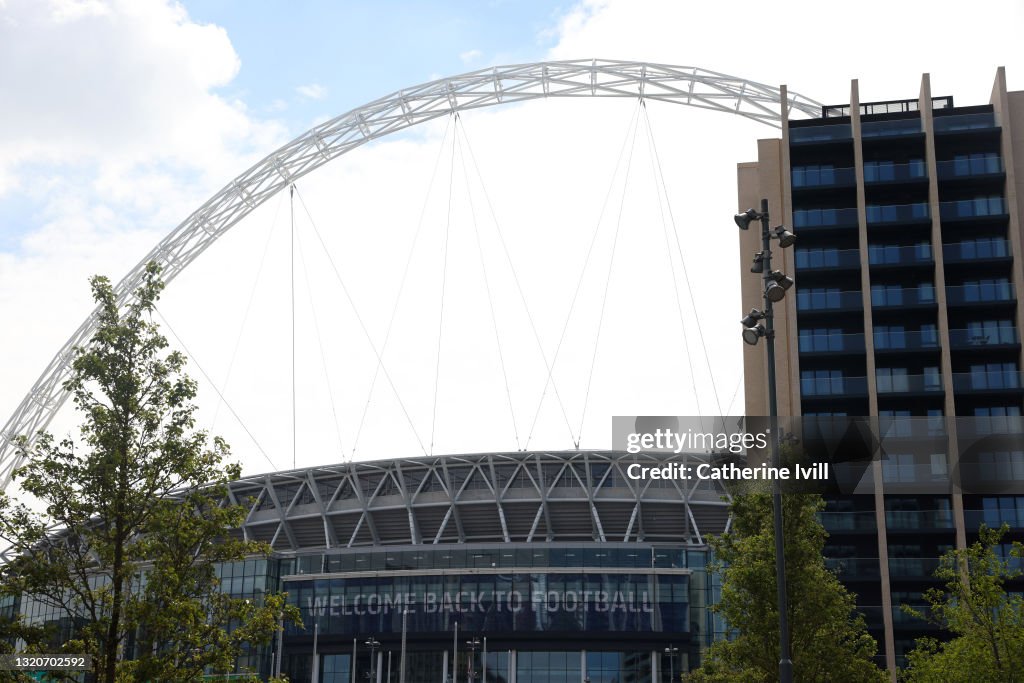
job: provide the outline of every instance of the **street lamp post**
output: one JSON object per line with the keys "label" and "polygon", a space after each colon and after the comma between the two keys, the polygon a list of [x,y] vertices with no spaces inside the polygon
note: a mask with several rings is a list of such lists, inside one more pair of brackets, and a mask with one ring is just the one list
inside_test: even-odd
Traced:
{"label": "street lamp post", "polygon": [[467,671],[468,683],[474,683],[477,674],[475,670],[475,654],[480,647],[481,641],[475,637],[465,642],[470,653]]}
{"label": "street lamp post", "polygon": [[367,677],[371,683],[376,683],[376,651],[379,646],[380,648],[380,642],[371,636],[364,644],[370,648],[370,670]]}
{"label": "street lamp post", "polygon": [[676,683],[674,668],[674,664],[676,656],[679,650],[675,645],[664,648],[664,652],[669,656],[670,670],[670,683]]}
{"label": "street lamp post", "polygon": [[[762,251],[755,256],[750,272],[763,273],[764,285],[764,312],[754,309],[741,321],[744,326],[743,338],[746,343],[753,345],[763,336],[766,340],[771,452],[772,466],[777,471],[780,466],[773,310],[773,303],[782,300],[786,291],[793,286],[793,280],[771,267],[771,238],[777,239],[781,248],[790,247],[796,239],[793,233],[781,226],[771,230],[767,199],[761,199],[761,212],[751,209],[735,216],[735,221],[741,229],[746,230],[752,220],[760,220],[762,236]],[[790,653],[790,638],[788,618],[788,603],[785,568],[781,482],[776,477],[773,483],[773,520],[775,544],[780,640],[779,678],[782,683],[793,683],[793,666]]]}

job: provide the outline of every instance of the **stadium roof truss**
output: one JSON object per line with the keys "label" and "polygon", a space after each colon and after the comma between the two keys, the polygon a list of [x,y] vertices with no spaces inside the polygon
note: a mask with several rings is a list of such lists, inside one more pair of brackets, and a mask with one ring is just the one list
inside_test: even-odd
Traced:
{"label": "stadium roof truss", "polygon": [[635,454],[601,451],[569,451],[561,452],[523,452],[440,456],[340,464],[242,478],[230,484],[230,502],[250,507],[240,533],[247,539],[267,542],[279,553],[318,549],[459,543],[568,541],[595,542],[683,542],[702,546],[705,535],[723,533],[729,516],[724,491],[706,481],[630,479],[626,472],[629,464],[655,465],[684,460],[706,462],[709,455]]}

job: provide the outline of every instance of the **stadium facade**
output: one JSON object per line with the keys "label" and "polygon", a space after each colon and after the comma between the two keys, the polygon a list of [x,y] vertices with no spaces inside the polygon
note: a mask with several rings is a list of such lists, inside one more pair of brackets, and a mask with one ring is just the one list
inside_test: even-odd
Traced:
{"label": "stadium facade", "polygon": [[[826,553],[848,587],[855,592],[888,668],[893,671],[919,636],[941,636],[932,625],[902,612],[900,604],[923,605],[922,592],[939,584],[931,577],[941,553],[977,540],[979,524],[1012,527],[1007,541],[1024,540],[1024,451],[1019,444],[981,455],[998,490],[984,493],[959,489],[921,494],[921,487],[955,472],[973,419],[1008,425],[1019,437],[1024,395],[1021,337],[1024,311],[1024,92],[1007,92],[1004,69],[998,69],[989,104],[956,107],[951,96],[933,96],[926,74],[917,98],[861,103],[857,80],[852,83],[849,104],[823,107],[819,119],[784,120],[781,139],[759,140],[757,162],[739,164],[739,208],[757,207],[762,198],[769,199],[774,222],[792,226],[799,239],[794,249],[783,251],[784,271],[796,279],[796,287],[776,309],[779,413],[794,416],[876,416],[889,433],[885,457],[874,464],[874,489],[868,495],[832,496],[822,520],[831,535]],[[765,350],[760,346],[745,349],[746,414],[767,413]],[[744,311],[760,303],[759,278],[750,275],[750,255],[760,250],[759,234],[740,233]]]}
{"label": "stadium facade", "polygon": [[713,576],[708,573],[708,536],[723,533],[728,525],[727,502],[713,481],[630,480],[627,466],[681,461],[678,455],[588,451],[500,453],[400,459],[335,465],[245,478],[231,484],[231,497],[252,507],[239,534],[271,544],[273,555],[267,560],[250,560],[221,568],[224,591],[256,599],[265,590],[284,590],[301,611],[304,627],[288,626],[273,649],[240,662],[268,674],[279,670],[295,681],[354,682],[399,680],[404,621],[407,683],[480,680],[515,683],[662,681],[699,663],[699,654],[722,629],[708,609],[717,595]]}

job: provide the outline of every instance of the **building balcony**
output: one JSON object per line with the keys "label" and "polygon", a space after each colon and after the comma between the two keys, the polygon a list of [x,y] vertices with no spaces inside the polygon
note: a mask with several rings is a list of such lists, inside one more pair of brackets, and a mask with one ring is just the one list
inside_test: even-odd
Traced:
{"label": "building balcony", "polygon": [[1007,524],[1013,529],[1024,529],[1024,510],[974,510],[964,510],[965,522],[965,528],[970,532],[975,531],[983,524],[990,528],[997,529],[1003,524]]}
{"label": "building balcony", "polygon": [[808,229],[829,228],[833,229],[850,228],[856,228],[858,224],[857,208],[818,208],[816,209],[798,209],[793,211],[793,224],[795,229]]}
{"label": "building balcony", "polygon": [[825,557],[826,568],[836,573],[842,581],[861,579],[877,579],[880,574],[880,564],[878,558],[829,558]]}
{"label": "building balcony", "polygon": [[862,310],[863,305],[861,292],[853,291],[801,289],[797,288],[797,310],[802,313],[807,312],[832,312]]}
{"label": "building balcony", "polygon": [[947,305],[962,305],[969,306],[981,303],[1011,303],[1016,301],[1015,293],[1012,285],[1008,282],[991,282],[987,283],[974,283],[957,286],[946,286]]}
{"label": "building balcony", "polygon": [[1004,168],[1002,159],[994,153],[989,155],[981,155],[958,159],[941,161],[937,162],[937,173],[940,180],[1000,178],[1004,176]]}
{"label": "building balcony", "polygon": [[936,135],[959,133],[967,131],[998,130],[993,112],[946,116],[934,116],[933,125]]}
{"label": "building balcony", "polygon": [[952,350],[971,350],[990,351],[1004,349],[1013,349],[1019,347],[1020,340],[1016,329],[1008,326],[988,329],[953,329],[949,331],[949,345]]}
{"label": "building balcony", "polygon": [[892,266],[923,266],[932,265],[934,261],[931,245],[927,243],[906,246],[888,245],[869,245],[868,249],[869,255],[869,264],[874,268],[882,268]]}
{"label": "building balcony", "polygon": [[947,435],[943,417],[908,417],[880,416],[878,420],[880,438],[885,442],[892,442],[903,439],[911,439],[919,442],[927,440],[944,440]]}
{"label": "building balcony", "polygon": [[889,570],[891,579],[922,579],[933,578],[934,572],[939,566],[939,558],[888,558]]}
{"label": "building balcony", "polygon": [[797,246],[794,253],[795,262],[798,272],[846,269],[846,270],[860,268],[860,252],[856,249],[843,250],[814,248],[808,249]]}
{"label": "building balcony", "polygon": [[955,526],[951,510],[885,510],[886,529],[893,531],[908,531],[915,532],[931,530],[953,530]]}
{"label": "building balcony", "polygon": [[805,397],[813,397],[817,398],[828,397],[845,397],[858,395],[863,396],[867,394],[867,377],[862,377],[834,376],[830,377],[801,377],[801,395]]}
{"label": "building balcony", "polygon": [[943,256],[945,263],[963,263],[983,261],[1008,261],[1012,258],[1011,247],[1006,239],[994,238],[947,244],[943,246]]}
{"label": "building balcony", "polygon": [[945,202],[940,202],[940,216],[943,221],[953,221],[967,219],[989,218],[1000,219],[1007,217],[1007,210],[1004,198],[998,195],[992,195]]}
{"label": "building balcony", "polygon": [[884,370],[880,370],[876,377],[876,390],[879,395],[910,394],[941,394],[943,390],[941,377],[938,373],[925,375],[921,374],[902,374],[898,375],[892,374],[881,374]]}
{"label": "building balcony", "polygon": [[866,206],[866,219],[868,225],[878,225],[925,222],[930,220],[929,206],[925,201],[910,204],[892,205],[873,204]]}
{"label": "building balcony", "polygon": [[852,141],[852,128],[850,123],[830,123],[832,124],[794,127],[790,125],[789,132],[789,138],[790,144],[797,145],[848,141]]}
{"label": "building balcony", "polygon": [[891,162],[883,162],[873,161],[864,163],[864,180],[867,185],[891,183],[922,182],[927,181],[927,169],[923,160],[917,160],[906,164],[899,164]]}
{"label": "building balcony", "polygon": [[874,533],[877,529],[874,511],[857,511],[853,512],[819,512],[818,516],[825,530],[832,534],[848,532],[869,532]]}
{"label": "building balcony", "polygon": [[[937,631],[941,630],[939,626],[933,622],[923,618],[915,616],[904,611],[900,605],[894,605],[892,608],[893,624],[894,628],[903,630],[926,631]],[[930,614],[930,608],[926,605],[909,605],[924,617]]]}
{"label": "building balcony", "polygon": [[799,337],[799,351],[801,355],[817,355],[855,353],[864,353],[866,347],[863,333],[835,334],[801,330]]}
{"label": "building balcony", "polygon": [[936,304],[935,290],[933,286],[905,287],[897,287],[876,285],[872,287],[871,298],[871,304],[874,309],[897,308],[903,308],[913,306],[932,306]]}
{"label": "building balcony", "polygon": [[792,169],[792,188],[795,193],[804,190],[822,189],[853,186],[856,182],[855,169],[848,167],[797,166]]}
{"label": "building balcony", "polygon": [[958,393],[977,392],[994,392],[999,393],[1008,391],[1014,393],[1020,392],[1024,386],[1021,380],[1021,373],[1016,370],[1007,370],[1005,371],[983,371],[960,373],[953,373],[953,381],[954,391]]}
{"label": "building balcony", "polygon": [[875,330],[874,335],[874,347],[876,354],[891,353],[900,353],[910,351],[934,351],[940,348],[937,331],[909,331],[889,330],[883,331]]}
{"label": "building balcony", "polygon": [[884,137],[889,138],[894,137],[922,135],[922,129],[920,117],[909,119],[895,119],[863,122],[861,126],[861,137],[865,139]]}

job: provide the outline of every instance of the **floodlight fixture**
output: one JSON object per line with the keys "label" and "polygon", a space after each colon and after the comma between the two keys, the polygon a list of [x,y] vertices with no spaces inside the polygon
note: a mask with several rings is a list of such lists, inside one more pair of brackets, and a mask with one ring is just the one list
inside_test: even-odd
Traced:
{"label": "floodlight fixture", "polygon": [[761,323],[757,323],[754,327],[746,327],[742,332],[742,340],[749,345],[756,345],[761,337],[765,337],[767,334],[765,327]]}
{"label": "floodlight fixture", "polygon": [[773,229],[773,235],[779,242],[780,248],[787,248],[793,245],[796,240],[796,235],[783,226],[780,225]]}
{"label": "floodlight fixture", "polygon": [[782,287],[783,290],[789,290],[794,284],[794,280],[780,271],[776,270],[772,270],[767,277],[768,279]]}
{"label": "floodlight fixture", "polygon": [[761,214],[757,211],[751,208],[744,212],[735,214],[734,219],[738,227],[742,230],[747,230],[751,221],[761,218]]}
{"label": "floodlight fixture", "polygon": [[745,328],[754,327],[757,323],[759,321],[765,318],[765,314],[754,307],[740,322]]}
{"label": "floodlight fixture", "polygon": [[764,262],[765,254],[763,250],[754,254],[753,262],[750,268],[750,273],[761,274],[764,270]]}
{"label": "floodlight fixture", "polygon": [[779,284],[773,281],[769,281],[764,291],[764,295],[767,300],[772,303],[776,303],[780,301],[784,298],[786,289]]}

